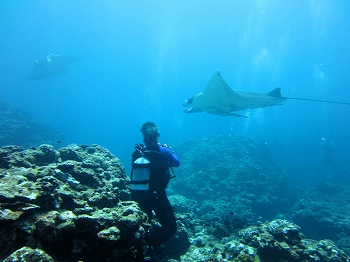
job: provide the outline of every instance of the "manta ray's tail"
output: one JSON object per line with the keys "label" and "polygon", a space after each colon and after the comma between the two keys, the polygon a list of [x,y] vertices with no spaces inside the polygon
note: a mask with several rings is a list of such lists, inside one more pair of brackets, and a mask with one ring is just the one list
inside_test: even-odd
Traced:
{"label": "manta ray's tail", "polygon": [[330,103],[335,104],[350,105],[350,103],[346,102],[331,101],[325,100],[309,99],[301,98],[289,97],[285,97],[286,99],[297,100],[310,101],[317,102]]}
{"label": "manta ray's tail", "polygon": [[277,88],[268,93],[269,96],[274,97],[287,99],[294,100],[310,101],[317,102],[329,103],[336,104],[350,105],[350,103],[349,102],[345,102],[331,101],[327,100],[309,99],[304,98],[286,97],[282,97],[281,92],[281,88]]}

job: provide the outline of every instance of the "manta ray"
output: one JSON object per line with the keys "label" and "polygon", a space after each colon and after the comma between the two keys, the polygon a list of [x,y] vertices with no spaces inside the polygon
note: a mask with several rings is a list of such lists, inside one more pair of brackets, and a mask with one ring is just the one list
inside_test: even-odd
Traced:
{"label": "manta ray", "polygon": [[189,113],[205,112],[218,115],[227,116],[248,117],[233,112],[251,109],[262,108],[271,106],[280,105],[288,99],[313,101],[331,103],[343,104],[350,105],[350,103],[335,102],[331,101],[298,98],[282,97],[280,88],[274,89],[268,93],[257,93],[233,90],[227,84],[222,77],[219,71],[216,71],[209,81],[204,91],[186,100],[183,105],[191,108],[184,110],[184,112]]}
{"label": "manta ray", "polygon": [[63,76],[67,71],[70,64],[77,60],[77,58],[76,57],[68,56],[63,56],[52,54],[50,54],[38,60],[34,61],[34,67],[30,73],[23,79],[26,80],[34,80],[45,79]]}

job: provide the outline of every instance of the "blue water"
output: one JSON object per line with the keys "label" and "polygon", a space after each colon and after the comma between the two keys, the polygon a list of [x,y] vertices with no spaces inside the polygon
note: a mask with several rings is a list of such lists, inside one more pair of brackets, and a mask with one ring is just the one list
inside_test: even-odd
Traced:
{"label": "blue water", "polygon": [[[0,87],[1,99],[47,122],[55,125],[65,133],[61,146],[72,143],[83,144],[99,144],[106,147],[128,166],[134,143],[141,142],[139,128],[144,121],[155,121],[159,126],[161,133],[161,141],[174,145],[193,137],[204,137],[218,135],[241,134],[268,143],[276,160],[288,170],[292,177],[312,180],[322,174],[322,137],[334,143],[334,160],[337,176],[349,177],[350,164],[349,124],[350,106],[288,100],[281,106],[242,112],[249,115],[249,119],[211,115],[206,113],[190,114],[183,113],[182,101],[202,91],[213,73],[219,69],[227,83],[234,89],[257,92],[268,92],[277,87],[281,87],[283,96],[350,102],[349,82],[350,52],[350,2],[338,0],[282,1],[277,0],[253,1],[106,1],[1,0],[0,5]],[[72,64],[64,77],[33,81],[20,80],[33,68],[33,61],[51,53],[76,56],[81,59]]]}

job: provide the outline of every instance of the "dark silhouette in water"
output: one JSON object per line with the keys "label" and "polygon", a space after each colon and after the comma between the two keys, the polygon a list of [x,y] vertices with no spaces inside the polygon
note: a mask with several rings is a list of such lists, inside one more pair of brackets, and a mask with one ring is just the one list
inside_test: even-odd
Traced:
{"label": "dark silhouette in water", "polygon": [[0,146],[11,145],[23,146],[28,148],[33,146],[37,146],[44,143],[49,144],[53,144],[55,140],[60,140],[63,135],[61,131],[54,126],[48,123],[42,121],[36,118],[32,115],[28,113],[22,111],[15,107],[4,102],[0,101]]}
{"label": "dark silhouette in water", "polygon": [[36,80],[45,79],[64,76],[67,71],[70,64],[77,60],[77,58],[76,57],[68,56],[62,56],[54,54],[50,54],[34,62],[34,67],[27,77],[24,78],[24,80]]}

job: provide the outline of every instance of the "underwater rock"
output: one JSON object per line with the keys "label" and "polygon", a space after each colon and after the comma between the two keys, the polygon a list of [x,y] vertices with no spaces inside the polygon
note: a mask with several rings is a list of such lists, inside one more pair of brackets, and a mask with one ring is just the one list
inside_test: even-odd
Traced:
{"label": "underwater rock", "polygon": [[112,241],[116,241],[120,240],[121,236],[119,235],[121,234],[119,229],[117,227],[113,226],[111,227],[100,231],[97,235],[99,238],[103,238]]}
{"label": "underwater rock", "polygon": [[170,195],[168,198],[173,208],[175,213],[191,213],[196,212],[197,204],[198,206],[197,201],[184,197],[186,196],[176,195]]}
{"label": "underwater rock", "polygon": [[[146,214],[142,212],[137,203],[130,201],[130,191],[123,166],[118,159],[106,149],[96,145],[72,145],[56,150],[51,145],[43,145],[36,148],[25,149],[14,146],[0,147],[0,198],[0,260],[14,261],[29,248],[47,253],[55,261],[138,261],[142,258],[146,234],[151,226],[159,227],[159,223],[154,219],[149,220]],[[238,151],[255,152],[253,144],[245,146],[239,145],[240,149],[228,157],[238,157],[239,169],[230,170],[237,164],[228,162],[228,168],[218,160],[214,163],[208,165],[212,170],[199,170],[210,180],[190,183],[195,178],[189,173],[189,180],[182,174],[177,179],[190,186],[194,192],[183,189],[184,195],[174,194],[168,197],[175,209],[178,228],[177,233],[162,246],[154,250],[155,255],[162,261],[268,261],[272,258],[288,261],[348,261],[348,257],[332,241],[326,240],[317,241],[305,239],[298,226],[285,220],[279,219],[259,224],[259,208],[291,202],[275,199],[280,193],[276,187],[280,186],[286,191],[289,187],[287,180],[270,161],[266,163],[253,154],[246,156]],[[259,166],[258,173],[249,173],[249,179],[244,179],[242,169],[250,171]],[[222,172],[231,172],[230,176],[213,172],[213,179],[210,174],[216,167]],[[210,183],[220,183],[222,178],[224,182],[210,191]],[[176,182],[172,192],[177,192],[181,185]],[[222,153],[227,150],[222,141]],[[185,164],[184,170],[190,171],[189,165]],[[206,188],[198,194],[200,185]],[[303,210],[301,201],[298,210]],[[245,159],[243,164],[239,158]]]}
{"label": "underwater rock", "polygon": [[[144,245],[145,230],[147,215],[143,213],[135,202],[129,201],[130,193],[123,166],[117,158],[107,150],[97,145],[72,145],[56,150],[51,145],[42,145],[37,148],[24,149],[20,147],[8,146],[0,148],[0,153],[3,157],[0,170],[0,259],[5,259],[8,255],[12,258],[28,252],[27,246],[33,249],[39,248],[52,256],[54,260],[115,261],[133,261],[139,257]],[[20,251],[11,255],[16,250]]]}
{"label": "underwater rock", "polygon": [[0,148],[0,153],[3,157],[3,163],[2,168],[9,168],[10,166],[15,167],[25,167],[44,166],[57,161],[57,156],[58,154],[51,145],[43,144],[36,149],[32,148],[25,150],[21,147],[15,146],[5,146]]}
{"label": "underwater rock", "polygon": [[[44,143],[48,143],[52,144],[61,139],[62,133],[55,127],[36,118],[31,115],[5,103],[0,101],[0,146],[10,145],[14,145],[26,147],[36,146],[36,145]],[[1,153],[0,158],[1,160]]]}
{"label": "underwater rock", "polygon": [[333,241],[341,248],[345,251],[350,254],[350,205],[350,189],[348,185],[334,184],[329,182],[327,183],[321,183],[308,187],[300,197],[292,209],[292,220],[300,226],[305,234],[314,239],[322,239],[327,238]]}
{"label": "underwater rock", "polygon": [[289,180],[287,174],[266,152],[266,143],[262,143],[246,137],[238,136],[222,136],[200,139],[194,139],[179,146],[176,151],[182,160],[181,166],[176,170],[177,176],[170,184],[171,189],[177,193],[196,201],[196,208],[209,234],[219,239],[229,236],[244,227],[252,224],[260,220],[273,219],[281,213],[287,213],[293,205],[299,191]]}
{"label": "underwater rock", "polygon": [[[175,191],[198,201],[212,199],[216,200],[225,197],[244,194],[242,198],[250,200],[252,208],[266,217],[274,217],[274,213],[270,214],[265,210],[267,206],[275,205],[281,209],[286,210],[292,206],[295,194],[286,174],[277,164],[272,158],[261,157],[261,151],[260,144],[254,140],[238,136],[219,136],[210,138],[193,140],[183,145],[180,145],[177,151],[182,160],[181,166],[177,169],[178,177],[171,182],[171,186]],[[276,210],[277,215],[280,210]]]}
{"label": "underwater rock", "polygon": [[[347,261],[348,256],[333,243],[327,240],[312,240],[306,239],[297,225],[288,221],[298,217],[300,213],[296,211],[291,212],[303,191],[293,182],[289,180],[288,175],[266,152],[266,143],[260,143],[252,139],[238,136],[222,136],[200,139],[194,139],[179,146],[176,151],[182,160],[182,165],[176,170],[177,176],[170,184],[170,188],[176,195],[169,198],[177,214],[177,220],[190,215],[192,219],[183,219],[182,222],[187,222],[186,227],[191,245],[186,253],[180,257],[180,261]],[[323,241],[327,241],[328,245],[328,251],[322,249],[319,244]],[[341,202],[344,208],[349,207],[345,200],[350,198],[343,195]],[[345,244],[350,242],[343,238],[342,247],[346,251]],[[273,220],[265,224],[260,221]],[[327,206],[326,201],[322,201],[323,205]],[[299,205],[306,210],[305,205]],[[337,216],[335,209],[333,217]],[[338,252],[339,257],[333,256]],[[346,222],[345,216],[341,216]],[[314,231],[322,231],[315,228]],[[275,218],[285,218],[284,220]],[[334,253],[330,252],[334,248]]]}
{"label": "underwater rock", "polygon": [[298,226],[285,220],[277,219],[257,226],[253,226],[240,230],[238,235],[222,239],[222,242],[213,242],[210,239],[204,240],[204,245],[195,247],[191,246],[190,251],[181,257],[180,261],[238,261],[249,261],[253,262],[262,261],[292,261],[296,262],[303,261],[349,261],[350,257],[346,255],[343,251],[336,247],[332,241],[328,240],[315,241],[315,240],[306,239]]}
{"label": "underwater rock", "polygon": [[23,149],[24,148],[20,146],[8,145],[9,146],[4,146],[0,148],[0,168],[8,168],[10,165],[10,160],[9,155],[10,157],[12,153],[22,151]]}
{"label": "underwater rock", "polygon": [[24,261],[39,262],[54,262],[54,260],[47,254],[43,251],[39,249],[33,249],[29,247],[23,247],[13,253],[5,259],[4,258],[3,262],[20,262]]}
{"label": "underwater rock", "polygon": [[324,240],[318,241],[306,239],[300,231],[300,227],[292,223],[285,220],[278,219],[258,226],[255,226],[244,229],[239,232],[239,241],[256,249],[260,259],[264,261],[275,260],[296,261],[349,261],[350,257],[347,256],[343,251],[336,247],[334,243],[330,240]]}

